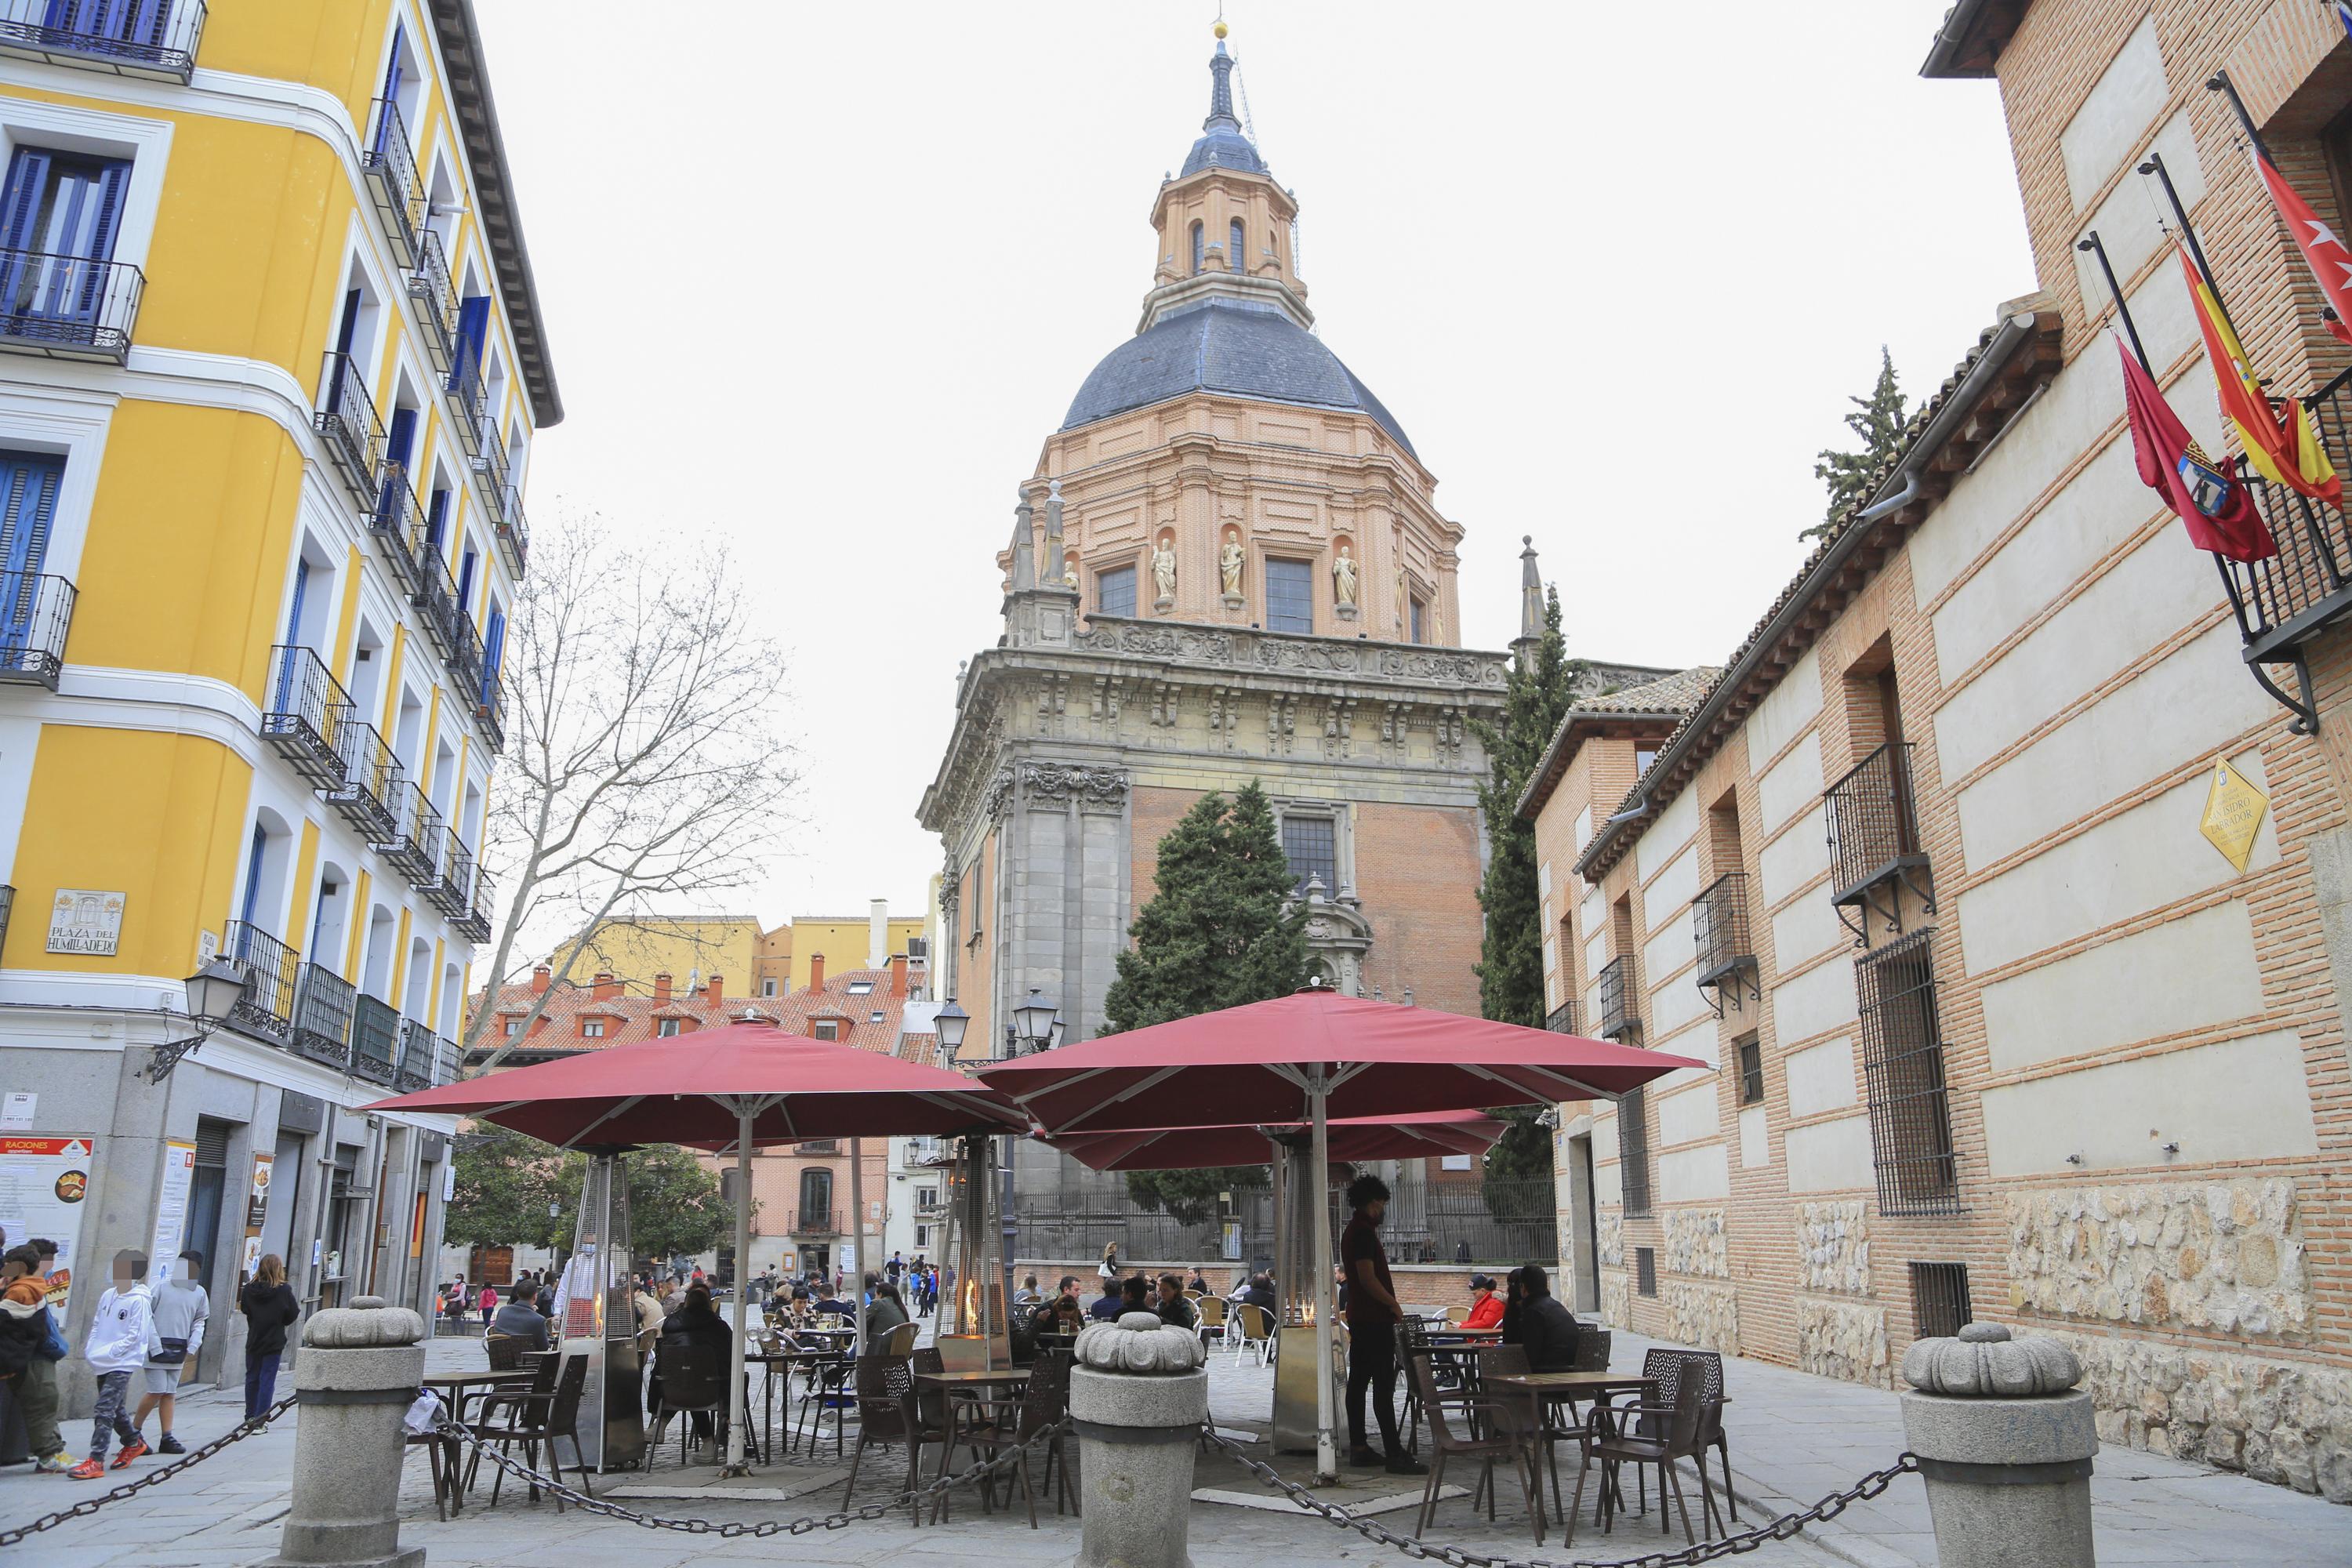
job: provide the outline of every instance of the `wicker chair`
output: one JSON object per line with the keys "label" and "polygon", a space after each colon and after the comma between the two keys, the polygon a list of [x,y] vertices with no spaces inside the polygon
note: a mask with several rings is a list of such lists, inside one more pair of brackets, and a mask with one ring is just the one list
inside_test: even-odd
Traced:
{"label": "wicker chair", "polygon": [[488,1371],[502,1372],[518,1370],[526,1342],[518,1336],[498,1333],[488,1333],[485,1340]]}
{"label": "wicker chair", "polygon": [[[1538,1547],[1543,1543],[1545,1516],[1526,1426],[1528,1417],[1520,1402],[1489,1400],[1467,1392],[1442,1392],[1436,1388],[1427,1356],[1407,1358],[1406,1376],[1429,1426],[1433,1458],[1414,1533],[1425,1535],[1442,1488],[1448,1460],[1458,1457],[1480,1460],[1483,1471],[1481,1488],[1487,1499],[1490,1522],[1495,1517],[1494,1462],[1498,1458],[1509,1458],[1518,1477]],[[1475,1414],[1486,1436],[1455,1434],[1447,1419],[1448,1407]]]}

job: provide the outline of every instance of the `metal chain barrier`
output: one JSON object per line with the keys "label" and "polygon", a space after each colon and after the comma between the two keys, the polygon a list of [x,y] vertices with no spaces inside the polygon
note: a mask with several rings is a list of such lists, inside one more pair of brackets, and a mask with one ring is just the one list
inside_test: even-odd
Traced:
{"label": "metal chain barrier", "polygon": [[87,1498],[70,1508],[39,1518],[26,1525],[0,1531],[0,1548],[16,1545],[32,1535],[98,1511],[101,1508],[168,1479],[243,1439],[257,1434],[297,1404],[297,1398],[290,1396],[275,1404],[261,1418],[242,1423],[226,1434],[163,1466],[102,1494]]}
{"label": "metal chain barrier", "polygon": [[1258,1479],[1286,1495],[1299,1508],[1414,1559],[1437,1561],[1454,1568],[1687,1568],[1719,1557],[1749,1552],[1770,1542],[1792,1539],[1807,1525],[1834,1517],[1853,1502],[1877,1498],[1900,1476],[1919,1469],[1917,1458],[1907,1451],[1888,1467],[1865,1475],[1854,1486],[1753,1529],[1678,1551],[1660,1552],[1624,1559],[1561,1561],[1479,1554],[1455,1546],[1431,1544],[1315,1497],[1308,1487],[1285,1479],[1269,1465],[1252,1458],[1239,1444],[1204,1428],[1205,1437]]}
{"label": "metal chain barrier", "polygon": [[697,1518],[675,1518],[642,1512],[585,1494],[529,1468],[502,1450],[493,1449],[469,1428],[445,1420],[437,1429],[444,1437],[466,1443],[521,1483],[532,1484],[593,1513],[647,1528],[729,1538],[800,1535],[885,1519],[900,1510],[963,1487],[989,1480],[1013,1466],[1030,1445],[1074,1428],[1074,1422],[1067,1418],[1034,1435],[1025,1444],[1009,1445],[994,1458],[915,1489],[899,1492],[887,1501],[787,1521],[723,1522]]}

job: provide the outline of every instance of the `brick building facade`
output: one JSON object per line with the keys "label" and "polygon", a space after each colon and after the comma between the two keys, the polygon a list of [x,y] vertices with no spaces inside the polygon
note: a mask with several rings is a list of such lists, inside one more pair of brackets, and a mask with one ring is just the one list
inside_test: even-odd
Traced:
{"label": "brick building facade", "polygon": [[1635,778],[1633,742],[1601,725],[1567,726],[1528,797],[1558,936],[1549,984],[1585,1027],[1714,1063],[1562,1125],[1563,1226],[1610,1321],[1883,1385],[1908,1341],[1978,1315],[2064,1339],[2083,1358],[2106,1441],[2189,1456],[2352,1501],[2352,1199],[2342,1175],[2352,1138],[2342,998],[2352,977],[2352,532],[2342,511],[2256,487],[2280,559],[2218,573],[2135,472],[2108,293],[2084,238],[2098,231],[2158,380],[2206,450],[2224,452],[2213,379],[2142,163],[2159,153],[2197,226],[2249,355],[2277,395],[2314,395],[2336,466],[2352,472],[2352,446],[2332,377],[2347,361],[2211,78],[2226,68],[2287,178],[2339,226],[2352,47],[2324,8],[2295,3],[1963,0],[1937,37],[1927,74],[2000,79],[2042,289],[2010,304],[1913,422],[1864,504],[1845,516]]}

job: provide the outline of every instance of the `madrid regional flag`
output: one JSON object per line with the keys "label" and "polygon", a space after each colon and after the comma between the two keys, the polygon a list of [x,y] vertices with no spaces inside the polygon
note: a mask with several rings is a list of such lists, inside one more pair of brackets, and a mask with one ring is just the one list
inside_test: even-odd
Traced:
{"label": "madrid regional flag", "polygon": [[2259,144],[2252,148],[2252,157],[2279,215],[2296,243],[2334,315],[2324,321],[2328,331],[2339,340],[2352,345],[2352,250],[2284,178]]}
{"label": "madrid regional flag", "polygon": [[2236,561],[2248,562],[2276,555],[2277,546],[2254,507],[2247,486],[2235,477],[2230,465],[2214,463],[2191,438],[2147,373],[2118,340],[2117,347],[2122,358],[2130,431],[2137,471],[2143,482],[2164,497],[2197,547]]}

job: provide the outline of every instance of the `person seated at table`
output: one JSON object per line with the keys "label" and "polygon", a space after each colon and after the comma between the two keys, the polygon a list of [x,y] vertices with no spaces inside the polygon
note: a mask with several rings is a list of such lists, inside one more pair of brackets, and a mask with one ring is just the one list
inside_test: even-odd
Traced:
{"label": "person seated at table", "polygon": [[[1103,1293],[1087,1306],[1088,1316],[1098,1321],[1114,1321],[1126,1309],[1123,1285],[1115,1279],[1104,1280]],[[1140,1279],[1129,1282],[1140,1286]]]}
{"label": "person seated at table", "polygon": [[1199,1321],[1198,1311],[1184,1293],[1182,1278],[1173,1271],[1159,1276],[1159,1291],[1153,1309],[1166,1325],[1191,1331],[1197,1329]]}
{"label": "person seated at table", "polygon": [[1031,1319],[1032,1332],[1039,1337],[1074,1334],[1085,1324],[1087,1313],[1077,1296],[1077,1279],[1074,1276],[1066,1276],[1059,1283],[1055,1296],[1043,1301],[1034,1310]]}
{"label": "person seated at table", "polygon": [[1039,1288],[1038,1278],[1034,1273],[1024,1277],[1022,1287],[1015,1291],[1013,1299],[1015,1305],[1030,1305],[1039,1302],[1044,1299]]}
{"label": "person seated at table", "polygon": [[847,1319],[854,1319],[856,1310],[854,1304],[835,1295],[827,1295],[814,1302],[812,1310],[818,1316],[833,1315]]}
{"label": "person seated at table", "polygon": [[1502,1321],[1502,1343],[1525,1345],[1530,1370],[1537,1372],[1575,1371],[1576,1348],[1580,1327],[1569,1310],[1549,1293],[1548,1277],[1539,1266],[1528,1262],[1508,1275],[1509,1301]]}
{"label": "person seated at table", "polygon": [[524,1341],[526,1349],[542,1352],[550,1348],[549,1320],[535,1307],[536,1285],[527,1279],[511,1286],[508,1301],[497,1310],[488,1331],[491,1334],[511,1336]]}
{"label": "person seated at table", "polygon": [[1496,1290],[1496,1282],[1492,1277],[1483,1274],[1473,1274],[1469,1280],[1472,1304],[1468,1314],[1458,1326],[1466,1330],[1490,1329],[1499,1327],[1504,1321],[1506,1303]]}
{"label": "person seated at table", "polygon": [[1201,1268],[1197,1265],[1192,1268],[1183,1284],[1183,1289],[1187,1292],[1202,1295],[1207,1294],[1209,1287]]}
{"label": "person seated at table", "polygon": [[1277,1312],[1278,1304],[1270,1275],[1261,1272],[1249,1276],[1245,1289],[1242,1290],[1236,1299],[1240,1303],[1256,1306],[1271,1315]]}
{"label": "person seated at table", "polygon": [[898,1327],[910,1321],[897,1287],[885,1281],[876,1286],[873,1300],[866,1310],[864,1327],[865,1336],[869,1344],[877,1346]]}
{"label": "person seated at table", "polygon": [[[688,1289],[684,1304],[669,1317],[661,1331],[661,1339],[681,1346],[709,1345],[716,1348],[721,1368],[729,1364],[731,1355],[732,1329],[714,1308],[710,1292],[705,1285],[694,1285]],[[709,1441],[713,1434],[709,1412],[694,1412],[690,1413],[693,1434],[698,1441]],[[723,1426],[719,1434],[723,1440]],[[660,1441],[657,1431],[654,1441]]]}

